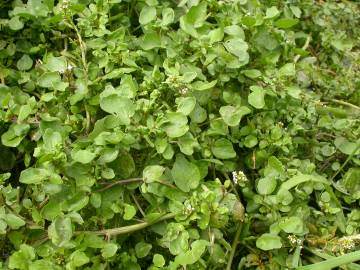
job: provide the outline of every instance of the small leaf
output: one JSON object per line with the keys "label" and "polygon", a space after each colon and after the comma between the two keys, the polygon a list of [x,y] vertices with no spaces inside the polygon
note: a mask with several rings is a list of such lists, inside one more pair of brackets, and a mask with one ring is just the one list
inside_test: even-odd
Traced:
{"label": "small leaf", "polygon": [[257,247],[263,250],[267,250],[278,249],[282,247],[281,238],[277,235],[270,234],[268,233],[264,233],[266,234],[262,234],[257,240],[256,243],[256,247]]}
{"label": "small leaf", "polygon": [[50,239],[52,240],[53,244],[60,247],[66,245],[71,238],[73,233],[72,230],[71,219],[68,217],[57,217],[48,228],[48,234]]}
{"label": "small leaf", "polygon": [[14,31],[17,31],[23,28],[24,26],[23,22],[22,22],[18,16],[15,16],[11,18],[8,22],[9,28]]}
{"label": "small leaf", "polygon": [[30,168],[23,170],[20,175],[19,182],[26,184],[39,184],[49,178],[50,174],[48,170],[39,168]]}
{"label": "small leaf", "polygon": [[195,240],[191,245],[191,250],[176,256],[175,261],[177,263],[184,266],[186,265],[190,265],[196,263],[201,257],[209,243],[207,241],[203,240]]}
{"label": "small leaf", "polygon": [[114,243],[106,243],[104,247],[101,250],[102,257],[107,258],[113,257],[116,253],[117,249],[118,251],[118,246]]}
{"label": "small leaf", "polygon": [[55,87],[57,83],[61,82],[61,80],[60,75],[56,72],[49,72],[42,74],[39,78],[37,83],[38,83],[39,86],[45,88],[53,88]]}
{"label": "small leaf", "polygon": [[239,38],[228,39],[224,44],[225,48],[231,53],[238,57],[238,58],[241,62],[248,63],[249,57],[248,52],[247,54],[248,46],[248,45],[243,39]]}
{"label": "small leaf", "polygon": [[143,25],[147,24],[156,19],[156,8],[152,6],[144,6],[141,11],[139,17],[139,23]]}
{"label": "small leaf", "polygon": [[130,119],[135,113],[135,106],[133,102],[128,98],[119,96],[114,94],[112,94],[101,99],[100,101],[100,105],[101,109],[107,112],[115,115],[121,120],[121,124],[125,125],[129,125],[130,123]]}
{"label": "small leaf", "polygon": [[166,26],[167,25],[171,24],[174,20],[175,16],[174,10],[171,8],[164,8],[162,11],[162,25]]}
{"label": "small leaf", "polygon": [[157,165],[146,166],[143,172],[143,178],[145,183],[150,183],[159,180],[160,178],[163,174],[165,170],[165,168],[161,166]]}
{"label": "small leaf", "polygon": [[17,62],[17,67],[19,70],[24,71],[28,70],[32,67],[33,63],[33,60],[26,54],[24,54]]}
{"label": "small leaf", "polygon": [[279,11],[276,6],[271,6],[273,7],[267,8],[266,13],[266,17],[264,18],[268,19],[276,17],[280,12]]}
{"label": "small leaf", "polygon": [[272,193],[275,189],[277,185],[277,182],[275,178],[269,178],[265,177],[260,179],[257,184],[257,189],[259,193],[259,194],[264,195],[268,195]]}
{"label": "small leaf", "polygon": [[187,124],[188,120],[186,116],[183,114],[179,112],[171,112],[166,114],[167,123],[166,121],[166,123],[162,125],[162,128],[167,134],[170,138],[174,138],[183,136],[188,130],[189,128]]}
{"label": "small leaf", "polygon": [[150,50],[156,48],[161,47],[161,38],[159,34],[155,32],[146,32],[144,36],[143,37],[142,41],[140,44],[141,47],[145,50]]}
{"label": "small leaf", "polygon": [[11,213],[8,214],[7,213],[4,219],[9,227],[14,230],[16,230],[21,227],[25,225],[26,224],[24,220],[17,216]]}
{"label": "small leaf", "polygon": [[187,192],[189,192],[191,188],[192,189],[196,188],[199,184],[200,180],[200,172],[197,166],[194,164],[188,161],[187,160],[183,155],[179,154],[176,156],[176,160],[173,167],[171,171],[172,176],[177,187],[179,187],[182,191]]}
{"label": "small leaf", "polygon": [[78,250],[77,250],[71,254],[70,257],[71,262],[72,262],[75,267],[79,267],[83,265],[88,263],[90,260],[88,256],[82,251]]}
{"label": "small leaf", "polygon": [[212,88],[216,85],[217,81],[218,80],[214,80],[210,82],[197,81],[193,83],[191,84],[193,85],[191,85],[194,90],[201,91],[207,90]]}
{"label": "small leaf", "polygon": [[298,19],[286,18],[282,18],[280,19],[275,22],[275,26],[276,26],[283,29],[287,29],[292,27],[297,24],[298,24],[299,20]]}
{"label": "small leaf", "polygon": [[154,266],[161,268],[162,267],[165,265],[165,261],[164,257],[160,254],[154,254],[153,258],[153,262]]}
{"label": "small leaf", "polygon": [[140,242],[136,244],[135,247],[136,256],[139,258],[143,258],[147,256],[152,248],[152,245],[148,243],[142,242]]}
{"label": "small leaf", "polygon": [[303,232],[303,222],[301,218],[296,216],[292,216],[290,217],[286,217],[282,219],[279,223],[279,227],[285,232],[287,233],[300,234]]}
{"label": "small leaf", "polygon": [[239,107],[239,108],[233,106],[227,105],[229,106],[222,106],[219,111],[221,116],[225,123],[229,126],[235,126],[239,124],[243,116],[250,113],[251,111],[248,107],[244,106]]}
{"label": "small leaf", "polygon": [[124,211],[124,217],[123,215],[124,220],[131,220],[136,214],[136,208],[134,206],[127,204],[125,204]]}
{"label": "small leaf", "polygon": [[71,153],[72,158],[76,161],[81,163],[84,164],[90,163],[96,156],[97,155],[87,150],[73,150]]}
{"label": "small leaf", "polygon": [[188,115],[194,110],[196,103],[196,99],[193,97],[179,97],[181,98],[177,98],[175,101],[177,104],[177,112],[180,112],[184,114],[184,115]]}
{"label": "small leaf", "polygon": [[228,159],[236,157],[236,152],[234,151],[232,143],[228,140],[223,138],[216,140],[212,148],[212,151],[215,156],[220,159]]}
{"label": "small leaf", "polygon": [[67,62],[65,56],[55,57],[52,55],[50,56],[49,56],[45,65],[46,68],[51,72],[58,72],[62,73],[66,71],[67,67]]}
{"label": "small leaf", "polygon": [[264,96],[264,90],[260,87],[251,87],[252,93],[249,94],[248,99],[249,104],[258,109],[262,109],[265,105]]}

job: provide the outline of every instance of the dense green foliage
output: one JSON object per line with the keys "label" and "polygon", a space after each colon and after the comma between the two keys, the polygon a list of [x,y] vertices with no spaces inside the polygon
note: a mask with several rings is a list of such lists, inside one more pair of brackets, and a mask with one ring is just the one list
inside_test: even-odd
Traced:
{"label": "dense green foliage", "polygon": [[[360,14],[359,5],[352,1],[276,0],[23,0],[0,1],[0,268],[25,270],[60,269],[188,269],[293,269],[354,251],[360,239]],[[357,252],[329,262],[331,266],[360,259]],[[345,269],[360,269],[359,265],[352,263]]]}

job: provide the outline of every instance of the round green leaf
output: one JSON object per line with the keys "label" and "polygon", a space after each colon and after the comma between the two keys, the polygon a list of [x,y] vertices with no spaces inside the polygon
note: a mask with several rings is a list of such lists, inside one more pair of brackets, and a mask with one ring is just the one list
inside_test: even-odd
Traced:
{"label": "round green leaf", "polygon": [[30,57],[29,55],[25,54],[17,61],[17,67],[19,70],[24,71],[28,70],[32,67],[33,63],[33,61]]}
{"label": "round green leaf", "polygon": [[216,140],[212,148],[212,151],[215,156],[220,159],[228,159],[236,157],[236,152],[234,151],[232,143],[228,140],[223,138]]}
{"label": "round green leaf", "polygon": [[272,193],[275,189],[277,184],[277,182],[275,178],[262,178],[258,181],[257,185],[257,189],[259,193],[259,194],[264,195],[268,195]]}
{"label": "round green leaf", "polygon": [[270,233],[265,233],[258,238],[256,242],[256,247],[257,247],[263,250],[267,250],[278,249],[282,247],[281,239],[278,235],[268,234]]}
{"label": "round green leaf", "polygon": [[183,155],[179,154],[178,154],[175,161],[174,165],[171,171],[172,176],[177,187],[179,187],[182,191],[187,192],[189,192],[191,188],[192,189],[196,188],[199,184],[200,180],[200,172],[197,166],[194,164],[188,161],[187,160]]}
{"label": "round green leaf", "polygon": [[141,11],[139,17],[139,23],[143,25],[147,24],[154,20],[155,20],[156,16],[156,8],[152,6],[144,6]]}
{"label": "round green leaf", "polygon": [[115,115],[120,119],[122,124],[125,125],[129,125],[130,123],[130,119],[135,113],[135,105],[129,98],[123,97],[114,94],[105,97],[100,100],[100,105],[101,109],[107,112]]}

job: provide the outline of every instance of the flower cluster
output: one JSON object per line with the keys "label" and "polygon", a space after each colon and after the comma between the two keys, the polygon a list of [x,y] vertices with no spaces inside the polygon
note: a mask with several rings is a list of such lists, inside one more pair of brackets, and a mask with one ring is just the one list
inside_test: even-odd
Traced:
{"label": "flower cluster", "polygon": [[233,171],[232,173],[233,181],[235,184],[239,184],[240,186],[244,186],[247,181],[248,183],[248,178],[246,176],[243,171]]}

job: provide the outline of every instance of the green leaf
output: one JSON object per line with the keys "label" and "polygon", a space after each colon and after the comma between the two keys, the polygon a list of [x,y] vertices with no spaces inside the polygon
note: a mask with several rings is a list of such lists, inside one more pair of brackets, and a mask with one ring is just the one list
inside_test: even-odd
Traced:
{"label": "green leaf", "polygon": [[183,191],[188,193],[191,189],[195,189],[199,184],[200,180],[200,172],[197,166],[194,164],[188,161],[187,160],[183,155],[179,154],[178,154],[175,161],[174,165],[171,171],[171,174],[177,187],[178,187]]}
{"label": "green leaf", "polygon": [[152,245],[148,243],[142,242],[140,242],[136,244],[135,247],[136,256],[139,258],[143,258],[147,256],[152,248]]}
{"label": "green leaf", "polygon": [[26,184],[39,184],[46,180],[50,177],[50,173],[48,170],[39,168],[29,168],[24,170],[23,170],[20,175],[19,182]]}
{"label": "green leaf", "polygon": [[201,91],[207,90],[212,88],[216,85],[217,81],[218,80],[214,80],[210,82],[197,81],[193,83],[191,84],[193,85],[191,85],[194,90]]}
{"label": "green leaf", "polygon": [[243,116],[250,113],[251,111],[249,108],[245,106],[237,107],[232,106],[228,105],[229,106],[222,106],[219,111],[221,116],[225,123],[229,126],[235,126],[239,124]]}
{"label": "green leaf", "polygon": [[116,253],[118,249],[118,246],[114,243],[106,243],[102,249],[101,248],[101,253],[103,258],[108,258],[113,257]]}
{"label": "green leaf", "polygon": [[125,204],[124,210],[124,214],[123,216],[124,220],[131,220],[136,214],[136,209],[133,205]]}
{"label": "green leaf", "polygon": [[258,144],[258,140],[256,136],[252,135],[249,135],[245,137],[244,141],[244,145],[249,148],[253,148],[254,147]]}
{"label": "green leaf", "polygon": [[165,168],[161,166],[157,165],[146,166],[143,172],[143,178],[145,183],[149,183],[154,182],[160,179],[160,178],[163,174],[165,170]]}
{"label": "green leaf", "polygon": [[275,22],[275,26],[283,29],[287,29],[292,27],[296,25],[296,23],[297,25],[299,21],[298,19],[286,18],[282,18],[280,19]]}
{"label": "green leaf", "polygon": [[216,140],[212,148],[212,151],[215,156],[220,159],[228,159],[236,157],[236,152],[234,151],[232,143],[228,140],[223,138]]}
{"label": "green leaf", "polygon": [[51,54],[48,58],[46,63],[45,66],[50,72],[58,72],[62,73],[66,71],[67,69],[67,62],[65,56],[55,57],[52,55]]}
{"label": "green leaf", "polygon": [[248,45],[243,39],[239,38],[233,38],[226,41],[225,41],[224,45],[226,49],[227,50],[231,53],[238,57],[239,60],[242,64],[243,65],[247,64],[249,60],[249,55],[247,51],[248,49]]}
{"label": "green leaf", "polygon": [[197,262],[205,251],[209,243],[207,241],[203,240],[195,240],[191,245],[191,250],[176,256],[175,261],[177,263],[184,266],[193,264]]}
{"label": "green leaf", "polygon": [[139,23],[143,25],[147,24],[156,19],[156,8],[152,6],[144,6],[141,11],[139,17]]}
{"label": "green leaf", "polygon": [[194,37],[198,37],[198,32],[197,34],[196,28],[197,28],[201,27],[206,19],[207,13],[207,5],[206,1],[201,1],[198,5],[194,6],[191,7],[187,14],[181,17],[180,20],[180,26],[183,31],[189,34]]}
{"label": "green leaf", "polygon": [[246,70],[242,71],[243,74],[248,77],[252,79],[254,79],[260,77],[262,74],[259,70],[255,69],[248,69],[250,70]]}
{"label": "green leaf", "polygon": [[266,251],[274,249],[278,249],[282,247],[281,238],[277,235],[270,234],[268,233],[264,233],[266,234],[262,234],[256,241],[256,247]]}
{"label": "green leaf", "polygon": [[17,61],[17,65],[16,63],[18,69],[22,71],[25,71],[31,69],[31,68],[33,64],[33,60],[31,59],[29,55],[25,54]]}
{"label": "green leaf", "polygon": [[282,219],[279,223],[279,227],[286,233],[299,234],[303,233],[304,228],[302,219],[301,218],[296,216],[291,216],[293,217],[286,217]]}
{"label": "green leaf", "polygon": [[153,258],[153,262],[154,266],[161,268],[162,267],[165,265],[165,261],[164,257],[160,254],[154,254]]}
{"label": "green leaf", "polygon": [[17,31],[23,28],[24,27],[24,23],[20,20],[19,16],[15,16],[11,18],[8,22],[9,28],[14,31]]}
{"label": "green leaf", "polygon": [[4,219],[9,227],[12,229],[16,230],[25,225],[26,224],[24,220],[21,218],[11,213],[8,214],[7,213]]}
{"label": "green leaf", "polygon": [[96,154],[91,152],[88,150],[74,150],[71,152],[71,156],[73,159],[74,160],[83,164],[86,164],[91,162],[96,156]]}
{"label": "green leaf", "polygon": [[352,142],[351,142],[344,137],[339,136],[334,140],[334,144],[338,150],[347,155],[355,154],[359,154],[360,152],[360,140],[358,143]]}
{"label": "green leaf", "polygon": [[279,192],[285,190],[289,190],[294,187],[300,184],[308,181],[312,181],[328,185],[330,183],[323,177],[315,175],[299,174],[291,178],[282,184],[279,190]]}
{"label": "green leaf", "polygon": [[275,178],[269,178],[265,177],[260,179],[259,180],[257,184],[257,189],[259,193],[259,194],[264,195],[268,195],[272,193],[276,188],[277,184],[277,182]]}
{"label": "green leaf", "polygon": [[185,154],[186,155],[191,155],[194,153],[194,149],[198,147],[199,146],[198,142],[189,131],[186,134],[178,139],[178,144],[181,152]]}
{"label": "green leaf", "polygon": [[129,125],[130,123],[130,119],[135,113],[135,106],[134,104],[129,98],[123,97],[114,94],[102,98],[100,101],[100,105],[101,109],[111,114],[113,114],[117,116],[120,120],[122,125]]}
{"label": "green leaf", "polygon": [[253,91],[249,94],[248,99],[249,104],[258,109],[262,109],[265,105],[264,96],[265,96],[264,89],[260,88],[262,87],[253,86],[249,88]]}
{"label": "green leaf", "polygon": [[40,87],[47,88],[55,88],[57,83],[61,82],[61,80],[60,75],[56,72],[47,72],[40,76],[37,82]]}
{"label": "green leaf", "polygon": [[196,99],[193,97],[179,97],[181,98],[176,98],[175,102],[176,102],[178,109],[177,107],[177,112],[180,112],[184,114],[184,115],[188,115],[194,110],[196,103]]}
{"label": "green leaf", "polygon": [[279,69],[279,75],[282,76],[295,76],[296,74],[295,64],[291,63],[288,63],[284,65]]}
{"label": "green leaf", "polygon": [[266,17],[265,17],[266,19],[270,19],[275,17],[280,14],[280,13],[276,6],[272,6],[272,7],[266,9]]}
{"label": "green leaf", "polygon": [[27,269],[29,264],[35,257],[36,256],[34,248],[30,246],[25,244],[20,244],[20,249],[12,254],[9,259],[9,268],[12,269]]}
{"label": "green leaf", "polygon": [[175,138],[183,136],[188,130],[189,128],[187,124],[188,120],[186,116],[183,114],[179,112],[170,112],[165,115],[167,122],[160,127],[167,133],[165,134],[171,138]]}
{"label": "green leaf", "polygon": [[88,263],[90,260],[88,256],[82,251],[78,250],[77,250],[70,255],[70,259],[72,263],[75,267],[79,267],[83,265]]}
{"label": "green leaf", "polygon": [[10,126],[9,130],[2,134],[1,137],[1,142],[4,146],[13,147],[17,147],[22,141],[27,134],[30,129],[30,125],[28,124],[14,124]]}
{"label": "green leaf", "polygon": [[48,235],[51,240],[53,244],[59,247],[65,246],[71,238],[73,234],[71,222],[71,219],[68,217],[57,217],[51,224],[48,228]]}
{"label": "green leaf", "polygon": [[149,31],[147,32],[146,32],[142,39],[142,41],[140,44],[141,48],[145,50],[152,50],[152,49],[161,47],[161,37],[158,33],[150,31]]}
{"label": "green leaf", "polygon": [[166,26],[167,25],[171,24],[174,20],[175,16],[174,10],[171,8],[166,8],[162,9],[162,25]]}
{"label": "green leaf", "polygon": [[208,35],[208,36],[210,40],[210,44],[214,44],[213,43],[222,41],[222,40],[224,36],[224,29],[221,27],[210,31]]}

